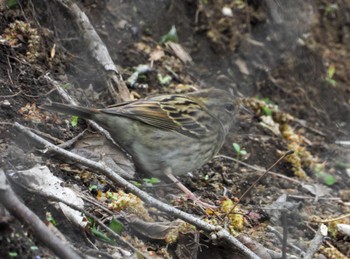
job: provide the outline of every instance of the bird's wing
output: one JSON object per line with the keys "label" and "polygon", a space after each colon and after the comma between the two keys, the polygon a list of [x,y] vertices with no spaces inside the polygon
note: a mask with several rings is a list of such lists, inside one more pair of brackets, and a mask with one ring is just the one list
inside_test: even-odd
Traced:
{"label": "bird's wing", "polygon": [[187,96],[177,95],[164,95],[122,104],[114,108],[102,109],[101,112],[121,116],[140,121],[147,124],[163,130],[176,131],[187,136],[199,138],[203,137],[210,132],[214,124],[212,123],[213,119],[205,110],[202,106]]}

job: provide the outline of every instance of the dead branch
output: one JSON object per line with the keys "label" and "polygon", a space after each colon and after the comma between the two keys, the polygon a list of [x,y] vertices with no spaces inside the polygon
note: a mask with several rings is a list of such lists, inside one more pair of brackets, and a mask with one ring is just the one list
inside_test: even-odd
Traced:
{"label": "dead branch", "polygon": [[[92,56],[103,68],[107,75],[106,84],[111,95],[116,102],[125,101],[129,100],[129,91],[127,87],[119,73],[109,53],[107,48],[97,33],[86,14],[80,9],[78,5],[68,0],[56,0],[59,4],[66,8],[67,12],[69,13],[77,26],[78,29],[88,47],[89,50]],[[115,86],[118,90],[118,93],[115,89]]]}
{"label": "dead branch", "polygon": [[60,239],[41,221],[39,217],[35,214],[19,200],[17,196],[13,191],[10,186],[7,182],[6,177],[4,171],[0,168],[0,201],[6,209],[22,223],[26,225],[32,229],[35,236],[47,247],[60,258],[83,258],[75,252],[69,244],[64,242]]}
{"label": "dead branch", "polygon": [[305,256],[302,258],[307,259],[311,259],[318,250],[322,244],[324,240],[325,234],[325,229],[327,228],[325,225],[321,224],[313,239],[310,244],[309,248],[306,252]]}
{"label": "dead branch", "polygon": [[206,232],[208,235],[213,232],[216,232],[218,237],[227,242],[232,248],[237,249],[250,258],[258,259],[259,257],[234,237],[226,230],[219,226],[215,226],[204,221],[190,214],[186,213],[160,201],[154,198],[127,181],[111,169],[104,164],[95,162],[70,152],[60,148],[54,145],[33,133],[29,129],[15,122],[14,127],[38,143],[42,144],[45,148],[45,152],[54,152],[66,158],[70,159],[102,173],[118,185],[123,187],[140,198],[145,202],[154,207],[165,212],[174,217],[179,218],[189,223]]}

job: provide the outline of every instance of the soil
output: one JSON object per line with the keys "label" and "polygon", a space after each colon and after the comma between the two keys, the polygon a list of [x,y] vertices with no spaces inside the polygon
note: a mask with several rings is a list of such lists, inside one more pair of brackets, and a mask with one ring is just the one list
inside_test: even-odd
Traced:
{"label": "soil", "polygon": [[[239,213],[245,215],[242,227],[232,226],[236,231],[246,234],[267,248],[280,252],[283,243],[267,225],[280,232],[288,231],[288,243],[306,251],[322,220],[349,214],[350,187],[350,3],[346,1],[277,1],[232,1],[160,0],[138,1],[100,1],[88,0],[78,2],[105,44],[123,78],[127,80],[139,65],[153,63],[153,67],[146,74],[139,76],[135,85],[128,85],[132,98],[141,98],[149,95],[190,91],[196,88],[216,87],[229,90],[239,97],[242,107],[237,113],[235,122],[218,156],[191,175],[182,177],[181,181],[201,199],[220,205],[226,200],[236,201],[258,178],[263,172],[221,156],[232,157],[251,166],[267,168],[276,162],[286,150],[294,149],[295,153],[279,162],[272,170],[275,174],[266,174],[240,202]],[[42,154],[38,146],[12,129],[16,122],[63,141],[71,139],[89,126],[81,120],[73,128],[69,117],[41,111],[37,106],[50,100],[63,101],[44,75],[50,75],[84,106],[103,107],[115,103],[105,85],[106,74],[93,58],[67,11],[56,1],[33,1],[26,3],[19,1],[10,8],[0,4],[0,165],[7,174],[30,168],[37,164],[45,165],[68,186],[76,185],[93,199],[108,190],[116,192],[120,189],[102,176],[87,169],[63,161],[57,156]],[[165,240],[156,240],[131,230],[127,222],[122,220],[126,226],[122,234],[141,251],[154,257],[208,258],[214,254],[219,258],[240,258],[243,257],[225,249],[225,244],[210,240],[199,232],[181,233],[177,240],[169,246]],[[102,241],[88,230],[84,234],[45,199],[28,194],[12,182],[22,200],[44,221],[47,212],[51,212],[59,223],[57,227],[73,245],[82,251],[97,248],[107,257],[113,252],[113,246]],[[31,258],[38,256],[46,258],[54,256],[42,243],[36,240],[35,233],[13,218],[8,222],[0,212],[0,258]],[[350,224],[350,216],[337,221],[325,222],[329,229],[329,236],[317,253],[317,258],[350,258],[350,237],[336,230],[336,224]],[[159,199],[213,222],[213,216],[204,214],[163,178],[159,186],[144,189]],[[160,40],[176,25],[177,41],[192,58],[192,62],[185,63]],[[150,54],[159,49],[161,58],[150,61]],[[87,210],[103,217],[103,213],[91,205]],[[287,252],[300,258],[300,252],[289,246]],[[160,79],[168,75],[173,77],[168,85]],[[135,180],[141,182],[144,176],[136,174]],[[199,245],[185,249],[186,245],[193,242]],[[98,186],[99,191],[88,189],[93,185]],[[284,212],[287,217],[275,216]],[[278,201],[285,194],[288,198]]]}

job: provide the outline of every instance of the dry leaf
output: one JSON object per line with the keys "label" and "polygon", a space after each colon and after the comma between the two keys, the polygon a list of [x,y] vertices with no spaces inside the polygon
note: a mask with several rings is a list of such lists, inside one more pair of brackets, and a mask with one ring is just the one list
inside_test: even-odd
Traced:
{"label": "dry leaf", "polygon": [[186,64],[187,63],[192,63],[192,59],[191,57],[184,49],[180,44],[172,42],[167,42],[166,45],[182,62]]}

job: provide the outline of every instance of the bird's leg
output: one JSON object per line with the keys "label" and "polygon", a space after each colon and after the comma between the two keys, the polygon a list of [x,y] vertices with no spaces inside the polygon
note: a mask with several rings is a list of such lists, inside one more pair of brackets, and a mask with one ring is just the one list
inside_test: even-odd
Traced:
{"label": "bird's leg", "polygon": [[206,203],[202,201],[197,197],[185,186],[172,174],[172,170],[169,167],[164,170],[165,175],[176,184],[178,188],[184,192],[187,196],[188,198],[192,200],[199,205],[200,205],[206,208],[212,209],[217,208],[215,205],[213,205]]}

